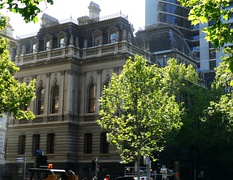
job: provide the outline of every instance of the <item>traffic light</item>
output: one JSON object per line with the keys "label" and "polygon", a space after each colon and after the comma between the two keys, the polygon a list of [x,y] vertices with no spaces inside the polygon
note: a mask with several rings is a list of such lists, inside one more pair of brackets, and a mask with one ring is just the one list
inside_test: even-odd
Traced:
{"label": "traffic light", "polygon": [[48,164],[47,161],[47,156],[39,155],[36,157],[36,167],[46,166],[47,168]]}

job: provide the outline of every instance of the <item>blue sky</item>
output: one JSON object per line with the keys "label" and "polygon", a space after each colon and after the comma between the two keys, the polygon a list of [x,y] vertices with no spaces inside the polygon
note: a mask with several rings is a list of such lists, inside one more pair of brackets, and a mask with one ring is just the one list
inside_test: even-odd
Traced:
{"label": "blue sky", "polygon": [[[121,11],[124,15],[128,15],[129,22],[133,24],[136,31],[141,27],[145,26],[145,0],[92,0],[100,6],[101,11],[99,16],[104,16],[113,14],[118,13]],[[44,9],[44,13],[46,13],[60,20],[68,19],[72,16],[73,19],[77,19],[77,18],[82,16],[89,15],[88,7],[91,1],[89,0],[54,0],[54,6],[47,5],[43,2],[41,5],[42,9]],[[15,35],[20,36],[29,34],[34,33],[38,31],[40,27],[40,22],[34,24],[33,22],[26,24],[19,15],[11,14],[7,13],[10,17],[10,23],[13,27],[15,31]],[[41,13],[38,17],[40,18],[42,15]]]}

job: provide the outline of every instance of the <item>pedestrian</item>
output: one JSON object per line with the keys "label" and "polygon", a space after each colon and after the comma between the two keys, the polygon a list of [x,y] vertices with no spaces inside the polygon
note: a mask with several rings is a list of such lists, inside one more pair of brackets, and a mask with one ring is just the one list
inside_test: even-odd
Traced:
{"label": "pedestrian", "polygon": [[106,175],[104,180],[110,180],[110,175],[108,174]]}

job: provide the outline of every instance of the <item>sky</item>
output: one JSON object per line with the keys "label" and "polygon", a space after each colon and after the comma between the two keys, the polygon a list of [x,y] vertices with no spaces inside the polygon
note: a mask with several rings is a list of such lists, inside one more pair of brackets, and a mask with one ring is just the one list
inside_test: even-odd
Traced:
{"label": "sky", "polygon": [[[23,36],[34,33],[39,31],[41,22],[40,19],[43,13],[45,13],[58,19],[59,20],[63,20],[71,18],[76,19],[82,16],[89,15],[89,11],[88,7],[91,1],[91,0],[55,0],[53,5],[46,5],[44,1],[40,6],[43,11],[44,12],[38,15],[39,21],[35,25],[33,22],[26,24],[20,16],[20,15],[7,12],[7,14],[10,18],[10,23],[14,30],[14,36],[18,37]],[[101,10],[100,17],[115,14],[120,12],[127,16],[128,14],[128,19],[130,23],[134,26],[136,32],[140,27],[144,27],[145,23],[145,0],[92,0],[95,3],[99,5]]]}

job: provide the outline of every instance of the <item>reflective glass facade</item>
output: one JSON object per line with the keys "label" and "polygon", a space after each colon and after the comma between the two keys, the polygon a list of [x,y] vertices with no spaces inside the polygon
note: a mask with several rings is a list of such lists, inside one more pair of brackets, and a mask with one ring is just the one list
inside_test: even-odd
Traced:
{"label": "reflective glass facade", "polygon": [[[199,28],[195,26],[192,26],[190,21],[188,19],[189,9],[186,8],[181,6],[179,2],[176,0],[146,0],[146,23],[145,25],[147,26],[161,22],[170,24],[177,28],[184,36],[184,37],[192,50],[196,51],[198,51],[199,45]],[[197,56],[199,56],[199,53],[197,52]]]}

